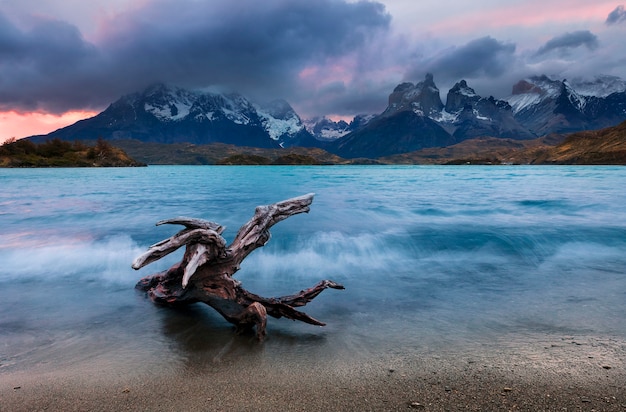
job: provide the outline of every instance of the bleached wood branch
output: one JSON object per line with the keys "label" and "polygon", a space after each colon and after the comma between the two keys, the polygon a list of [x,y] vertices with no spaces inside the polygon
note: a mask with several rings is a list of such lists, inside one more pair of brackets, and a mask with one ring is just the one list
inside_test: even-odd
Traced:
{"label": "bleached wood branch", "polygon": [[291,216],[309,211],[315,194],[311,193],[266,206],[258,206],[253,217],[240,228],[232,243],[228,247],[221,234],[224,228],[216,223],[199,219],[182,217],[160,221],[156,225],[169,224],[180,224],[186,227],[173,236],[153,245],[133,262],[132,267],[138,269],[161,258],[183,246],[187,247],[181,262],[171,267],[168,271],[145,277],[138,282],[137,288],[145,290],[154,302],[163,304],[178,305],[201,301],[213,307],[229,321],[244,329],[256,326],[257,336],[260,340],[265,336],[266,316],[283,317],[323,326],[323,323],[293,308],[305,305],[327,288],[343,289],[342,285],[329,280],[323,280],[311,288],[303,290],[296,294],[277,298],[264,298],[247,291],[232,276],[239,268],[241,263],[253,250],[266,244],[271,236],[269,230],[273,225]]}

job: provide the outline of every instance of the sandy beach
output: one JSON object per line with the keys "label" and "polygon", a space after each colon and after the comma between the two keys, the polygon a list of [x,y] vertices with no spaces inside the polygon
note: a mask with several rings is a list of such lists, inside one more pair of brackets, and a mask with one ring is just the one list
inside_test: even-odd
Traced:
{"label": "sandy beach", "polygon": [[501,342],[482,348],[449,351],[431,350],[419,356],[396,353],[366,359],[359,356],[337,356],[331,361],[320,361],[313,356],[297,362],[269,353],[262,343],[252,356],[242,356],[228,348],[218,354],[198,354],[177,367],[160,363],[157,357],[141,368],[130,369],[123,360],[97,357],[58,369],[46,363],[26,370],[0,370],[0,411],[118,411],[122,410],[145,411],[275,411],[385,411],[408,410],[441,411],[473,410],[478,411],[505,410],[548,411],[626,411],[626,341],[614,338],[570,336],[550,336],[511,345]]}

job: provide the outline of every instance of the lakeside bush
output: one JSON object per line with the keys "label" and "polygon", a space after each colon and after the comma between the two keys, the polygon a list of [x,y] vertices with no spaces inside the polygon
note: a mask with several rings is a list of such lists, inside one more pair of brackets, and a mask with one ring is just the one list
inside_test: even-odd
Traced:
{"label": "lakeside bush", "polygon": [[5,167],[98,167],[121,166],[142,166],[142,164],[129,157],[124,151],[113,146],[100,137],[94,146],[89,146],[80,141],[68,142],[57,138],[38,144],[26,139],[19,139],[11,138],[3,143],[0,147],[0,166]]}

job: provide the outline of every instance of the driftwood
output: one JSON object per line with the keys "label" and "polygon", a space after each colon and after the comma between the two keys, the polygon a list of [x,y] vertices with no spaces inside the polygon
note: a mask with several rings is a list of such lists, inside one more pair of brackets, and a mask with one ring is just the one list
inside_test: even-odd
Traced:
{"label": "driftwood", "polygon": [[267,315],[277,318],[283,317],[321,326],[325,324],[293,308],[305,305],[327,288],[344,289],[342,285],[329,280],[323,280],[311,287],[293,295],[274,298],[266,298],[253,294],[242,287],[240,282],[231,277],[240,269],[240,264],[251,252],[267,243],[270,238],[269,229],[275,224],[293,215],[308,212],[314,195],[309,194],[269,205],[256,207],[254,216],[240,228],[233,242],[228,247],[221,234],[225,228],[216,223],[199,219],[182,217],[161,221],[156,224],[179,224],[186,227],[173,236],[149,247],[148,251],[134,260],[132,268],[139,269],[165,256],[183,246],[186,248],[182,260],[166,271],[145,277],[137,283],[136,288],[144,291],[154,303],[175,306],[203,302],[214,308],[228,321],[236,325],[239,332],[256,327],[256,336],[260,341],[265,337]]}

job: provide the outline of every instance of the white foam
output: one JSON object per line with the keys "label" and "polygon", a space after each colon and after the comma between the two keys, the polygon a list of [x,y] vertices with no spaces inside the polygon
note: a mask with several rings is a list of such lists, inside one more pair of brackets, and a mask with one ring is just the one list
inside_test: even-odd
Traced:
{"label": "white foam", "polygon": [[131,266],[132,260],[146,250],[126,235],[117,235],[98,240],[88,239],[65,238],[61,237],[53,238],[42,244],[36,245],[32,244],[28,247],[6,248],[0,249],[0,261],[4,262],[0,270],[0,281],[15,281],[32,279],[49,280],[57,278],[78,277],[87,280],[95,280],[125,284],[133,284],[143,275],[169,268],[167,261],[172,259],[165,259],[148,268],[144,268],[138,272],[133,270]]}
{"label": "white foam", "polygon": [[254,270],[258,275],[272,277],[277,273],[298,273],[300,277],[313,278],[319,280],[323,278],[341,276],[351,277],[360,273],[380,270],[389,271],[406,264],[407,256],[402,254],[400,250],[391,248],[384,243],[384,237],[372,234],[347,235],[340,232],[320,232],[306,239],[299,239],[297,247],[279,251],[268,248],[250,255],[242,265],[242,269]]}

